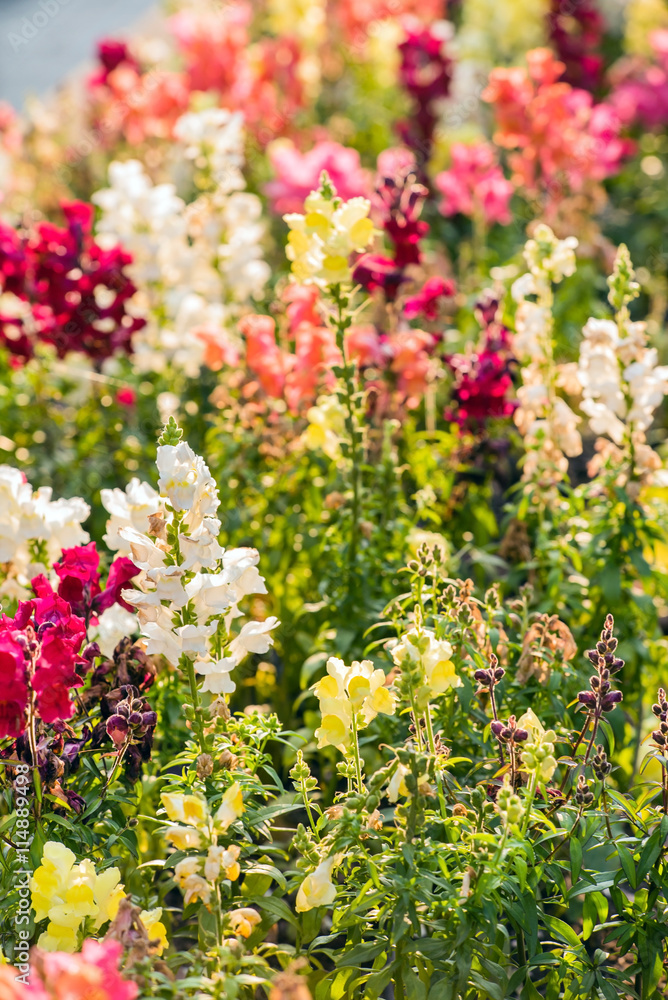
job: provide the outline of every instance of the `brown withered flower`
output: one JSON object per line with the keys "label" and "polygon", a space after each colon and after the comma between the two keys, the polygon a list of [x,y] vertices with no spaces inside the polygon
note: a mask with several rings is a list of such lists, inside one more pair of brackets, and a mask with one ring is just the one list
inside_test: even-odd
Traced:
{"label": "brown withered flower", "polygon": [[518,683],[524,684],[532,677],[542,684],[547,684],[554,664],[568,662],[577,654],[576,643],[568,626],[555,615],[542,614],[530,627],[524,637],[516,678]]}

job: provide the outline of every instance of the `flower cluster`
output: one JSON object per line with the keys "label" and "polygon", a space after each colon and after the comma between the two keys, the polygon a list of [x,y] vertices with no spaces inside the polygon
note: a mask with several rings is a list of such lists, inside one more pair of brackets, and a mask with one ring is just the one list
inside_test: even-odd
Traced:
{"label": "flower cluster", "polygon": [[300,282],[316,284],[323,288],[349,283],[351,275],[349,259],[353,252],[364,252],[374,236],[373,222],[368,217],[371,206],[369,200],[359,197],[344,202],[338,196],[327,175],[323,172],[318,190],[310,193],[304,202],[304,214],[289,214],[284,217],[290,229],[286,251],[294,275]]}
{"label": "flower cluster", "polygon": [[239,858],[242,850],[239,845],[231,844],[226,847],[218,845],[218,836],[226,834],[231,826],[242,816],[245,809],[242,790],[238,782],[233,782],[224,793],[220,806],[214,816],[210,815],[206,800],[195,794],[187,794],[169,791],[162,793],[161,800],[168,818],[173,825],[165,829],[164,836],[178,851],[202,850],[207,853],[200,855],[189,855],[177,862],[174,867],[174,879],[184,895],[184,905],[199,900],[208,905],[219,881],[237,882],[241,873]]}
{"label": "flower cluster", "polygon": [[511,371],[511,366],[513,359],[510,334],[506,327],[496,319],[500,300],[492,293],[481,298],[476,315],[484,326],[481,349],[462,355],[451,355],[445,358],[455,377],[452,393],[452,407],[448,415],[464,430],[475,431],[483,428],[487,420],[511,416],[518,405],[510,396],[513,385]]}
{"label": "flower cluster", "polygon": [[452,63],[447,51],[452,32],[449,22],[438,21],[427,26],[416,18],[406,17],[404,24],[406,36],[399,46],[401,61],[399,72],[400,82],[412,99],[414,106],[411,118],[400,124],[399,129],[402,141],[416,153],[420,167],[430,159],[434,130],[438,119],[439,105],[449,94],[452,72]]}
{"label": "flower cluster", "polygon": [[379,713],[393,716],[397,700],[386,685],[386,677],[382,669],[375,668],[371,660],[354,661],[349,667],[338,657],[330,657],[327,662],[327,674],[312,688],[319,701],[322,721],[315,734],[319,747],[331,745],[343,751],[348,749],[357,732],[367,726]]}
{"label": "flower cluster", "polygon": [[133,527],[121,527],[117,533],[129,544],[134,564],[143,571],[142,589],[122,590],[123,600],[136,608],[148,655],[164,655],[171,664],[192,667],[205,678],[203,690],[222,697],[234,691],[235,685],[230,676],[232,670],[248,653],[265,653],[272,644],[271,631],[279,622],[273,616],[263,622],[247,621],[236,635],[230,633],[231,622],[242,614],[237,605],[246,595],[267,593],[264,581],[256,569],[260,557],[256,550],[245,548],[223,550],[217,541],[221,525],[216,516],[219,504],[217,487],[204,461],[179,439],[181,434],[174,423],[166,432],[157,454],[158,484],[164,516],[156,512],[147,535]]}
{"label": "flower cluster", "polygon": [[517,305],[513,346],[515,355],[523,362],[521,370],[522,384],[516,391],[520,406],[515,411],[514,420],[524,437],[527,450],[523,473],[524,480],[545,486],[560,481],[568,472],[568,458],[581,454],[582,443],[578,427],[580,419],[571,409],[563,397],[557,394],[560,374],[553,356],[552,313],[552,285],[573,274],[576,266],[574,250],[578,241],[572,237],[559,241],[548,226],[542,224],[536,227],[533,238],[526,243],[524,254],[529,270],[512,285],[512,295]]}
{"label": "flower cluster", "polygon": [[194,170],[193,182],[204,192],[187,206],[172,183],[153,184],[140,161],[113,162],[109,168],[110,187],[94,193],[93,200],[102,210],[97,232],[113,242],[120,241],[132,251],[131,273],[141,290],[134,307],[136,312],[146,318],[147,325],[135,343],[137,366],[147,370],[163,367],[168,358],[193,376],[197,374],[208,352],[233,363],[235,355],[230,323],[247,300],[261,292],[270,274],[259,246],[264,232],[259,198],[245,191],[240,168],[243,162],[243,133],[240,116],[217,108],[181,116],[174,127],[184,165]]}
{"label": "flower cluster", "polygon": [[610,302],[616,310],[616,320],[590,318],[584,327],[577,373],[582,389],[581,409],[588,416],[590,427],[594,434],[607,436],[613,443],[601,441],[597,445],[598,454],[590,465],[593,474],[608,460],[618,471],[619,481],[628,481],[629,477],[648,482],[661,482],[665,475],[660,457],[646,442],[646,433],[653,421],[654,413],[668,391],[668,366],[657,366],[658,354],[656,348],[647,347],[646,323],[629,321],[628,304],[639,292],[627,248],[623,244],[618,250],[612,275],[608,278]]}
{"label": "flower cluster", "polygon": [[83,353],[97,363],[119,352],[131,352],[133,335],[145,325],[143,320],[133,315],[132,308],[136,287],[128,275],[132,257],[121,245],[106,249],[92,237],[93,207],[81,201],[62,204],[66,225],[62,228],[50,223],[40,223],[35,230],[23,238],[9,226],[0,223],[0,341],[20,363],[29,360],[38,342],[52,344],[61,359],[69,352]]}
{"label": "flower cluster", "polygon": [[509,157],[514,183],[530,193],[540,193],[545,197],[548,210],[555,210],[567,193],[581,190],[588,182],[598,182],[618,172],[631,147],[619,134],[621,123],[612,106],[604,103],[596,104],[589,92],[559,81],[566,67],[547,49],[535,49],[526,54],[528,68],[495,68],[481,97],[494,106],[497,130],[493,140],[504,149],[515,150]]}
{"label": "flower cluster", "polygon": [[447,640],[437,638],[432,630],[425,628],[413,628],[402,636],[400,640],[391,650],[394,664],[405,673],[418,667],[419,671],[418,686],[415,691],[416,702],[419,707],[424,707],[430,698],[443,694],[445,691],[462,686],[462,681],[457,673],[453,659],[453,647]]}
{"label": "flower cluster", "polygon": [[89,939],[84,942],[80,953],[37,951],[33,953],[33,962],[30,975],[30,985],[22,992],[16,995],[19,999],[25,997],[31,1000],[89,1000],[92,994],[99,1000],[134,1000],[138,995],[138,984],[123,977],[118,970],[123,947],[115,940],[96,941]]}
{"label": "flower cluster", "polygon": [[120,870],[112,866],[99,874],[90,860],[85,860],[77,864],[75,854],[62,844],[50,841],[45,844],[41,864],[35,871],[31,879],[31,901],[36,923],[49,919],[47,929],[40,935],[38,946],[46,951],[76,952],[78,941],[78,934],[88,926],[96,932],[108,921],[113,919],[124,894],[124,888],[120,881]]}
{"label": "flower cluster", "polygon": [[368,197],[369,181],[367,173],[360,165],[360,157],[357,151],[330,140],[319,141],[303,154],[288,140],[278,140],[269,148],[269,158],[277,176],[266,185],[265,191],[271,202],[273,211],[279,214],[299,212],[309,194],[318,188],[323,170],[327,173],[340,198],[345,201],[358,197]]}

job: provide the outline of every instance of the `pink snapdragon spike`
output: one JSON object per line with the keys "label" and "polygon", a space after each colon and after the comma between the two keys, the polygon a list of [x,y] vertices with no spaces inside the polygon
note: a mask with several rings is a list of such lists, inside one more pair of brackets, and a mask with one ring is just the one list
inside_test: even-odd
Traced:
{"label": "pink snapdragon spike", "polygon": [[494,142],[511,151],[509,158],[514,183],[532,197],[541,192],[549,203],[558,203],[569,191],[578,192],[589,182],[599,182],[619,171],[624,159],[633,149],[633,144],[619,135],[623,123],[610,104],[595,104],[591,94],[561,81],[565,66],[547,49],[535,49],[527,53],[528,68],[498,68],[493,70],[481,98],[493,105],[497,126]]}
{"label": "pink snapdragon spike", "polygon": [[20,995],[33,1000],[103,1000],[135,1000],[138,994],[138,988],[136,984],[123,978],[119,970],[123,947],[119,942],[112,940],[97,941],[89,939],[84,942],[80,953],[74,954],[63,952],[45,952],[38,949],[33,951],[29,984]]}
{"label": "pink snapdragon spike", "polygon": [[571,0],[552,0],[551,9],[547,19],[551,41],[559,58],[565,65],[564,81],[572,85],[593,92],[600,86],[604,59],[600,55],[605,26],[603,18],[594,0],[580,0],[576,3]]}
{"label": "pink snapdragon spike", "polygon": [[317,190],[323,169],[327,171],[339,197],[345,201],[358,196],[369,197],[370,185],[369,173],[361,167],[358,150],[345,147],[336,142],[326,139],[316,143],[309,151],[302,153],[288,140],[278,142],[269,149],[269,158],[277,178],[265,185],[265,192],[271,201],[272,209],[278,214],[301,212],[306,198],[311,191]]}
{"label": "pink snapdragon spike", "polygon": [[628,125],[639,125],[645,129],[656,130],[664,127],[668,121],[668,30],[663,29],[652,32],[650,39],[655,59],[651,61],[638,57],[622,60],[611,72],[612,87],[608,102],[622,121]]}
{"label": "pink snapdragon spike", "polygon": [[470,217],[479,216],[489,226],[497,222],[506,225],[512,221],[509,205],[514,189],[512,183],[505,178],[498,162],[495,148],[490,143],[483,142],[472,145],[454,143],[451,150],[452,166],[435,177],[435,185],[444,197],[438,208],[445,217],[460,214]]}
{"label": "pink snapdragon spike", "polygon": [[[104,250],[92,236],[93,207],[80,201],[62,204],[66,227],[43,222],[24,239],[8,226],[0,225],[0,290],[13,293],[31,314],[31,324],[27,325],[19,310],[0,316],[0,342],[21,363],[32,357],[36,341],[52,344],[61,359],[70,351],[84,353],[98,363],[118,352],[130,353],[133,333],[145,326],[145,320],[130,316],[125,306],[137,289],[124,271],[133,259],[119,246]],[[102,290],[110,294],[109,302],[103,307],[96,293]]]}
{"label": "pink snapdragon spike", "polygon": [[481,299],[475,312],[484,329],[481,346],[476,352],[446,357],[446,362],[453,371],[455,378],[452,394],[452,406],[446,413],[446,418],[458,424],[462,431],[478,433],[484,431],[487,420],[510,417],[517,406],[517,401],[511,398],[513,383],[511,374],[512,354],[510,333],[496,318],[499,301],[494,295],[488,294]]}

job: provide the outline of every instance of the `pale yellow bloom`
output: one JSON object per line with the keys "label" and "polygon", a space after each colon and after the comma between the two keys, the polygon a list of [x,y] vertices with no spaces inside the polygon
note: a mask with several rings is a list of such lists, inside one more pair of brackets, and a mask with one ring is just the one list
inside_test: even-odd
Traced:
{"label": "pale yellow bloom", "polygon": [[340,658],[330,657],[327,663],[327,675],[314,685],[313,689],[320,702],[322,725],[315,731],[319,747],[333,745],[343,750],[349,745],[352,729],[353,715],[358,729],[364,727],[380,713],[390,715],[394,714],[396,707],[396,698],[385,685],[386,678],[382,669],[375,669],[371,660],[355,661],[348,667]]}
{"label": "pale yellow bloom", "polygon": [[191,849],[196,849],[200,846],[201,838],[199,831],[190,827],[172,826],[165,831],[164,835],[166,840],[179,850],[183,851]]}
{"label": "pale yellow bloom", "polygon": [[299,888],[296,900],[296,912],[305,912],[316,907],[332,905],[336,898],[336,888],[332,881],[332,874],[334,867],[341,863],[342,855],[333,855],[320,863],[312,874],[306,876]]}
{"label": "pale yellow bloom", "polygon": [[405,633],[392,650],[392,658],[398,667],[420,664],[423,674],[425,684],[431,696],[439,695],[452,688],[461,687],[463,682],[456,672],[451,644],[446,640],[438,640],[432,630],[426,629],[418,630],[414,628]]}
{"label": "pale yellow bloom", "polygon": [[243,814],[245,808],[241,786],[235,781],[227,790],[224,794],[221,805],[216,813],[215,820],[216,826],[224,832],[226,831],[233,822]]}
{"label": "pale yellow bloom", "polygon": [[206,800],[196,795],[171,792],[162,792],[161,801],[170,820],[176,823],[182,823],[201,828],[205,826],[209,815]]}
{"label": "pale yellow bloom", "polygon": [[246,938],[250,936],[255,926],[260,922],[261,918],[258,912],[251,908],[238,908],[228,913],[227,916],[229,920],[234,934]]}
{"label": "pale yellow bloom", "polygon": [[152,947],[152,953],[159,956],[163,953],[164,949],[168,946],[168,942],[165,925],[161,922],[162,912],[161,906],[148,911],[143,909],[140,914],[140,918],[147,932],[150,941],[154,943]]}
{"label": "pale yellow bloom", "polygon": [[238,860],[241,848],[235,844],[228,848],[213,846],[209,848],[204,870],[205,876],[209,881],[214,882],[218,879],[222,870],[226,878],[235,882],[240,876],[240,867]]}

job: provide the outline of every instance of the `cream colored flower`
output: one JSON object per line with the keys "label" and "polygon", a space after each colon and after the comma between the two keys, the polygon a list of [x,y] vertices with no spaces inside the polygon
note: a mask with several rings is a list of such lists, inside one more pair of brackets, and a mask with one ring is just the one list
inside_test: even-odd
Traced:
{"label": "cream colored flower", "polygon": [[162,792],[161,801],[167,813],[168,818],[173,822],[187,824],[201,829],[205,827],[209,817],[208,806],[205,799],[197,795],[169,792]]}
{"label": "cream colored flower", "polygon": [[336,900],[336,888],[332,881],[333,870],[342,860],[342,855],[333,855],[320,863],[312,874],[306,876],[299,888],[295,904],[297,912],[304,912],[320,906],[330,906]]}

